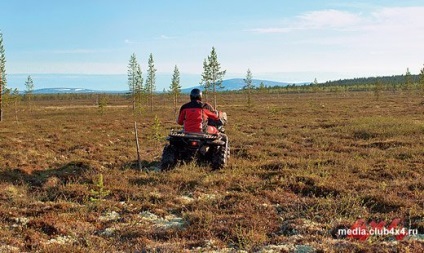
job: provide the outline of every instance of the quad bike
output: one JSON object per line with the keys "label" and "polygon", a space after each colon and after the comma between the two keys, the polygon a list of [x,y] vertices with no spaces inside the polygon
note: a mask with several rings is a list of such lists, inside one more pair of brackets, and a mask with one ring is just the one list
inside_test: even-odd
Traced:
{"label": "quad bike", "polygon": [[227,136],[224,132],[223,125],[226,121],[226,115],[225,120],[221,126],[217,127],[219,133],[216,135],[201,133],[187,133],[183,131],[178,131],[172,130],[167,139],[170,142],[164,147],[160,166],[162,170],[168,170],[174,168],[180,161],[191,161],[195,159],[200,162],[209,162],[214,170],[220,169],[224,168],[227,164],[230,154],[229,140]]}

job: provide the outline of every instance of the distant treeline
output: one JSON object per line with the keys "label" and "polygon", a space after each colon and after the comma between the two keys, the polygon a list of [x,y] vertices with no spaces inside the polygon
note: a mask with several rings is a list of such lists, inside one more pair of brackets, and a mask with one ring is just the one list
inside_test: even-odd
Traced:
{"label": "distant treeline", "polygon": [[[356,78],[350,79],[342,79],[334,81],[328,81],[324,83],[320,83],[317,85],[326,86],[360,86],[374,84],[379,81],[382,85],[395,86],[402,85],[406,83],[407,82],[407,76],[405,75],[395,75],[393,76],[371,77]],[[420,76],[418,75],[409,75],[408,77],[409,77],[412,83],[418,83],[419,81]]]}
{"label": "distant treeline", "polygon": [[[342,79],[334,81],[329,81],[322,83],[315,81],[309,84],[300,85],[298,84],[293,84],[285,86],[269,86],[262,84],[253,88],[252,93],[295,93],[304,92],[308,93],[313,92],[329,92],[352,91],[375,91],[376,89],[384,91],[385,90],[391,91],[402,90],[424,90],[424,84],[420,84],[420,75],[396,75],[392,76],[370,77],[347,79]],[[42,94],[33,94],[32,100],[36,101],[57,100],[67,101],[74,100],[92,100],[97,102],[100,97],[106,98],[110,101],[120,100],[124,99],[129,100],[132,95],[128,93],[124,94],[104,93],[92,93]],[[219,93],[243,93],[247,90],[226,91],[222,91]],[[168,93],[162,94],[158,92],[157,96],[165,95],[169,95]],[[26,95],[21,95],[25,101]]]}
{"label": "distant treeline", "polygon": [[[334,81],[328,81],[320,84],[317,80],[311,83],[302,85],[294,84],[284,86],[270,86],[262,85],[254,88],[253,92],[258,93],[264,92],[269,93],[295,93],[304,92],[308,93],[313,92],[324,92],[357,91],[374,91],[378,90],[383,91],[392,91],[394,92],[398,90],[405,91],[409,90],[410,91],[417,90],[424,91],[424,75],[417,75],[407,74],[403,75],[386,76],[376,77],[368,77],[348,79],[342,79]],[[241,90],[237,92],[245,92]]]}

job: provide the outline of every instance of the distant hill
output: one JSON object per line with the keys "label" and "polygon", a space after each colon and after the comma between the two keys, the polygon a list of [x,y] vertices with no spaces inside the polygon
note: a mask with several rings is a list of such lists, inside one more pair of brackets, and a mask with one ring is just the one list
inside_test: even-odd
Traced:
{"label": "distant hill", "polygon": [[35,94],[60,94],[79,93],[96,93],[96,91],[88,89],[80,88],[44,88],[40,89],[37,89],[32,92]]}
{"label": "distant hill", "polygon": [[[61,94],[84,93],[121,93],[123,94],[129,91],[103,91],[95,90],[80,88],[44,88],[42,89],[38,89],[33,91],[34,94]],[[224,89],[219,89],[219,91],[235,91],[243,89],[245,85],[244,79],[240,78],[231,79],[223,80]],[[293,83],[280,82],[265,80],[256,79],[252,79],[252,82],[255,87],[259,87],[262,82],[266,87],[284,87]],[[182,93],[189,93],[193,88],[197,88],[202,89],[200,85],[196,86],[182,89]],[[298,85],[302,85],[306,83],[298,83]]]}
{"label": "distant hill", "polygon": [[[244,79],[240,78],[233,78],[235,79],[231,79],[223,80],[223,84],[224,88],[219,90],[220,91],[234,91],[243,89],[245,85]],[[283,87],[289,85],[293,84],[292,83],[280,82],[265,80],[256,79],[252,79],[252,82],[255,87],[259,87],[261,83],[268,87],[272,87],[279,86]],[[183,94],[184,93],[189,93],[192,89],[197,88],[201,89],[203,87],[199,85],[193,87],[182,89]],[[303,86],[304,83],[299,84]]]}
{"label": "distant hill", "polygon": [[94,90],[82,88],[43,88],[41,89],[37,89],[33,91],[33,94],[79,94],[84,93],[82,94],[91,93],[125,93],[128,91],[106,91]]}

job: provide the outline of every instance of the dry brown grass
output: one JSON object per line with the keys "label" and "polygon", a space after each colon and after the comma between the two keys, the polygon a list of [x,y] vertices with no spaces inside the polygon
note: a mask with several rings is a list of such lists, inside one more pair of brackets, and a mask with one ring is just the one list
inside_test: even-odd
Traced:
{"label": "dry brown grass", "polygon": [[[4,114],[6,121],[0,124],[0,223],[0,252],[38,251],[43,252],[140,252],[144,250],[162,252],[228,250],[291,252],[418,252],[424,250],[424,239],[410,237],[399,242],[384,238],[373,237],[365,242],[336,237],[337,228],[350,227],[358,217],[388,222],[399,216],[408,228],[414,228],[424,235],[424,124],[422,98],[385,93],[376,102],[372,93],[347,93],[305,94],[269,94],[253,97],[254,108],[246,109],[245,95],[223,94],[220,98],[220,109],[228,113],[230,121],[226,129],[230,140],[232,152],[230,166],[222,171],[212,171],[206,166],[184,164],[169,172],[156,171],[164,141],[159,142],[149,137],[155,132],[152,128],[156,114],[162,125],[159,131],[164,137],[171,128],[178,128],[174,122],[173,106],[165,95],[157,97],[159,106],[152,113],[148,110],[135,116],[138,123],[144,172],[138,171],[135,161],[134,120],[129,100],[118,97],[109,98],[110,105],[100,114],[94,100],[62,101],[35,101],[31,113],[24,107],[19,108],[19,122],[15,121],[12,108]],[[104,183],[99,185],[99,175],[103,176]],[[105,194],[99,197],[100,188]]]}

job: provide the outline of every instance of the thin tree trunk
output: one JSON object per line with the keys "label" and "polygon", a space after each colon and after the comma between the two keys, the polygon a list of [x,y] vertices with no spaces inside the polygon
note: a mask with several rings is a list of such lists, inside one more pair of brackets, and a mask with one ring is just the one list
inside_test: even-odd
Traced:
{"label": "thin tree trunk", "polygon": [[15,107],[15,119],[18,124],[18,109],[17,111],[18,103],[17,99],[18,99],[16,96],[14,103]]}
{"label": "thin tree trunk", "polygon": [[176,116],[177,110],[177,94],[175,94],[174,97],[174,116]]}
{"label": "thin tree trunk", "polygon": [[133,112],[135,115],[136,103],[136,98],[135,87],[133,84],[132,99],[132,106]]}
{"label": "thin tree trunk", "polygon": [[28,98],[29,109],[30,113],[32,113],[32,109],[31,98],[32,94],[30,94]]}
{"label": "thin tree trunk", "polygon": [[217,106],[216,93],[216,85],[214,82],[213,87],[213,93],[214,105],[214,109],[217,110]]}
{"label": "thin tree trunk", "polygon": [[134,115],[135,113],[136,104],[135,99],[135,95],[133,95],[132,108]]}
{"label": "thin tree trunk", "polygon": [[153,91],[151,91],[150,98],[150,111],[153,112]]}
{"label": "thin tree trunk", "polygon": [[142,167],[140,153],[140,148],[138,138],[137,124],[138,123],[134,122],[135,136],[136,141],[137,155],[138,167],[140,171],[142,171]]}

